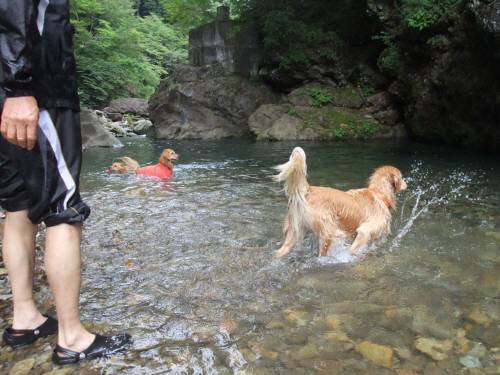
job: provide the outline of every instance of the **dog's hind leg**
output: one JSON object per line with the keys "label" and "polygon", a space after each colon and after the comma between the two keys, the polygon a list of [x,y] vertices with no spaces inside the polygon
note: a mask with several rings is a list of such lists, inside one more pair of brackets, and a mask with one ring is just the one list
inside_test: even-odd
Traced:
{"label": "dog's hind leg", "polygon": [[289,253],[295,245],[297,241],[296,235],[290,227],[290,225],[288,219],[288,217],[285,221],[284,226],[284,240],[283,244],[281,248],[275,252],[274,256],[278,258],[283,256]]}
{"label": "dog's hind leg", "polygon": [[295,245],[296,241],[293,235],[289,234],[288,233],[281,248],[275,252],[274,256],[278,258],[279,258],[289,253]]}

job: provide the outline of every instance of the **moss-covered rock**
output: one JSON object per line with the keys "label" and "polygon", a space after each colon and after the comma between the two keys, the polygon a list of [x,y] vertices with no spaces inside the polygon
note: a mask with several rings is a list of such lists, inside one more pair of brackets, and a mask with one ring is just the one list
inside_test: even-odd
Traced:
{"label": "moss-covered rock", "polygon": [[296,106],[289,104],[264,105],[251,115],[249,121],[250,130],[255,134],[258,140],[366,140],[383,138],[404,137],[405,133],[402,126],[388,126],[379,122],[363,110],[345,108],[328,105],[320,107],[312,106]]}
{"label": "moss-covered rock", "polygon": [[336,106],[357,109],[361,108],[365,102],[361,94],[361,89],[351,85],[347,85],[342,87],[334,87],[317,83],[311,83],[298,88],[292,91],[288,96],[290,103],[297,106],[311,106],[320,107],[332,104]]}

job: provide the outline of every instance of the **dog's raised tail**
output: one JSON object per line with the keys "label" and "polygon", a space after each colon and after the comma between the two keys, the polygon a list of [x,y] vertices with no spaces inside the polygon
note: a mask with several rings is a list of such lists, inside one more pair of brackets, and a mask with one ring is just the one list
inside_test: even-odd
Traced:
{"label": "dog's raised tail", "polygon": [[288,210],[287,221],[285,224],[285,235],[291,236],[292,242],[299,242],[303,239],[305,230],[309,226],[310,220],[310,210],[307,198],[307,194],[309,190],[309,185],[307,181],[307,173],[306,154],[302,148],[297,147],[293,150],[288,162],[274,168],[280,173],[273,178],[279,182],[284,182],[284,189],[288,199]]}

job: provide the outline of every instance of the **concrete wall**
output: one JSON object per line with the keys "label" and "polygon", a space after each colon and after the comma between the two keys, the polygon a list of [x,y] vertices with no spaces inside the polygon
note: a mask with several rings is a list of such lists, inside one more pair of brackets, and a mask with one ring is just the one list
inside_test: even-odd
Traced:
{"label": "concrete wall", "polygon": [[220,63],[228,72],[248,76],[253,76],[257,75],[261,58],[260,48],[258,40],[258,34],[255,28],[247,24],[242,24],[232,21],[228,18],[229,12],[226,7],[221,7],[226,9],[219,9],[216,21],[197,28],[191,31],[189,35],[189,61],[191,65],[198,66],[215,63]]}

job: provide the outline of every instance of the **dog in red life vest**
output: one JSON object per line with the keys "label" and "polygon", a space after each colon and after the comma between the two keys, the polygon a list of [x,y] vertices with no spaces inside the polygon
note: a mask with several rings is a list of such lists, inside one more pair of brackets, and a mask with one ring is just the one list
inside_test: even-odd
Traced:
{"label": "dog in red life vest", "polygon": [[164,180],[170,179],[173,175],[174,163],[178,160],[178,156],[174,150],[170,149],[165,149],[160,156],[158,164],[142,167],[141,168],[137,161],[131,158],[126,156],[119,159],[120,161],[112,164],[108,169],[108,173],[134,173],[138,175],[150,177],[155,177]]}

